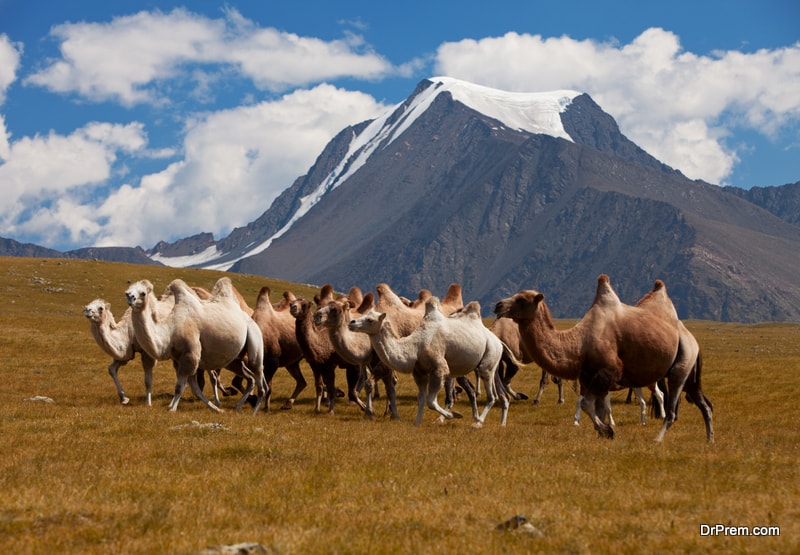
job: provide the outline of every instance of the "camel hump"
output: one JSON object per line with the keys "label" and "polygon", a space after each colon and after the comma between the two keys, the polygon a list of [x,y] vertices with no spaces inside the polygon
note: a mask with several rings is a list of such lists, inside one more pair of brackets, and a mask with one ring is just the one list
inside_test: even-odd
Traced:
{"label": "camel hump", "polygon": [[442,318],[444,317],[440,307],[440,300],[436,296],[431,296],[425,300],[425,314],[423,318],[426,320]]}
{"label": "camel hump", "polygon": [[663,281],[659,279],[657,279],[654,284],[653,289],[653,291],[657,291],[665,288],[666,287]]}
{"label": "camel hump", "polygon": [[364,295],[360,305],[357,307],[356,312],[362,314],[366,314],[370,310],[375,307],[374,293],[369,292]]}
{"label": "camel hump", "polygon": [[481,311],[481,307],[478,301],[472,301],[465,306],[465,313],[468,315],[475,315],[480,318]]}
{"label": "camel hump", "polygon": [[601,274],[598,278],[597,289],[594,304],[598,304],[611,305],[618,304],[621,302],[611,285],[609,277],[605,274]]}
{"label": "camel hump", "polygon": [[226,298],[235,299],[235,295],[231,279],[226,276],[219,279],[215,284],[211,291],[211,297],[214,299]]}
{"label": "camel hump", "polygon": [[320,305],[334,299],[334,287],[330,284],[325,284],[320,290],[319,294],[315,295],[314,300],[319,307]]}

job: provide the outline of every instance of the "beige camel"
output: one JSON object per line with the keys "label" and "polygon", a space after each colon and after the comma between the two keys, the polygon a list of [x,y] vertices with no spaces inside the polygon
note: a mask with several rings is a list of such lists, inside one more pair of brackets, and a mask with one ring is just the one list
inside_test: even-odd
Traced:
{"label": "beige camel", "polygon": [[[714,441],[713,422],[713,406],[710,400],[704,395],[701,384],[702,362],[701,350],[698,341],[682,322],[678,320],[679,338],[679,352],[667,378],[668,399],[666,403],[661,403],[665,410],[664,423],[655,441],[662,442],[668,429],[677,420],[680,397],[682,391],[686,393],[687,400],[698,407],[704,420],[709,444]],[[666,289],[662,281],[657,280],[652,290],[637,302],[636,306],[668,318],[677,316],[674,306],[666,293]]]}
{"label": "beige camel", "polygon": [[[328,400],[328,413],[333,415],[336,395],[335,378],[335,371],[337,367],[345,368],[347,377],[349,400],[365,410],[366,406],[359,398],[357,394],[357,388],[359,380],[359,366],[347,362],[338,355],[331,342],[327,331],[318,329],[314,326],[313,318],[316,307],[312,301],[306,299],[296,298],[290,305],[290,311],[295,320],[295,331],[297,339],[305,358],[312,370],[315,379],[316,399],[315,410],[318,414],[322,409],[323,394],[327,390]],[[322,303],[333,301],[333,290],[325,286],[316,297]]]}
{"label": "beige camel", "polygon": [[118,369],[134,359],[136,353],[140,353],[143,368],[146,394],[146,405],[151,407],[153,375],[153,371],[156,361],[145,352],[136,341],[131,316],[131,309],[126,310],[119,322],[115,322],[111,309],[110,304],[101,299],[96,299],[84,307],[84,315],[89,319],[91,332],[95,340],[102,350],[113,359],[107,370],[115,384],[121,404],[126,405],[131,401],[125,393],[118,377]]}
{"label": "beige camel", "polygon": [[296,383],[294,391],[281,407],[282,410],[291,410],[300,392],[306,387],[307,383],[300,370],[300,362],[303,357],[303,352],[297,340],[295,329],[295,319],[288,310],[291,299],[295,298],[291,292],[285,292],[282,298],[285,308],[276,309],[270,301],[270,288],[264,285],[259,292],[252,317],[260,328],[264,341],[264,375],[270,392],[266,397],[266,410],[270,411],[272,380],[279,367],[285,367]]}
{"label": "beige camel", "polygon": [[147,353],[156,360],[172,359],[177,377],[174,397],[168,407],[171,411],[175,411],[188,381],[193,393],[211,409],[217,412],[222,411],[206,398],[197,382],[197,369],[214,369],[226,367],[238,359],[247,358],[247,364],[242,366],[251,381],[250,388],[236,406],[239,411],[253,387],[258,387],[257,413],[266,393],[263,372],[263,340],[258,326],[241,308],[229,278],[223,276],[215,285],[208,300],[201,300],[183,280],[176,279],[168,287],[174,297],[175,306],[166,317],[158,317],[152,284],[146,280],[133,283],[126,292],[127,301],[132,310],[132,318],[136,340]]}
{"label": "beige camel", "polygon": [[501,426],[507,422],[508,400],[502,392],[502,385],[498,383],[496,371],[503,352],[502,343],[483,325],[480,315],[480,306],[475,302],[469,304],[467,311],[458,318],[447,318],[441,311],[437,297],[430,297],[425,304],[425,315],[417,328],[409,335],[401,337],[394,331],[394,325],[387,315],[374,310],[362,317],[351,321],[349,326],[352,331],[366,333],[370,338],[373,348],[384,363],[398,372],[412,374],[418,387],[418,407],[415,424],[420,426],[424,409],[426,405],[445,418],[452,418],[454,414],[438,405],[437,396],[447,376],[465,377],[469,373],[475,371],[482,381],[486,390],[486,405],[479,416],[475,397],[471,396],[474,425],[479,428],[484,422],[487,414],[499,396],[502,406]]}
{"label": "beige camel", "polygon": [[585,390],[582,406],[601,436],[614,437],[614,428],[606,423],[604,401],[609,391],[615,387],[642,387],[656,382],[670,372],[679,350],[679,332],[677,316],[622,304],[611,286],[607,275],[601,275],[598,279],[597,292],[591,308],[577,324],[568,330],[556,330],[543,295],[533,290],[525,290],[497,303],[495,310],[496,316],[512,318],[518,323],[524,344],[538,365],[551,374],[567,379],[578,379]]}
{"label": "beige camel", "polygon": [[356,310],[352,305],[351,296],[330,301],[314,313],[314,323],[317,327],[327,330],[332,346],[342,359],[359,367],[359,373],[363,380],[366,374],[366,393],[365,414],[369,417],[375,416],[372,406],[374,379],[383,380],[387,393],[387,410],[393,419],[397,419],[395,383],[396,379],[392,370],[381,363],[373,349],[370,340],[366,335],[351,331],[348,326],[353,317],[360,317],[374,307],[374,296],[369,292],[362,300],[361,304]]}

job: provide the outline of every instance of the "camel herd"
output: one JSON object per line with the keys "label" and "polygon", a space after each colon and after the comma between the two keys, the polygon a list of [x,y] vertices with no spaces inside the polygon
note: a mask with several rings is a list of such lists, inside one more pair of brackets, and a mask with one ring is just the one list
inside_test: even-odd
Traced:
{"label": "camel herd", "polygon": [[[704,417],[708,442],[713,442],[712,405],[701,388],[702,358],[697,340],[681,322],[661,280],[634,307],[621,302],[606,275],[600,275],[593,304],[576,326],[557,331],[542,293],[526,289],[498,302],[494,309],[497,319],[488,329],[482,322],[480,305],[474,301],[464,305],[461,287],[453,283],[441,301],[424,289],[414,301],[400,297],[386,284],[377,285],[378,298],[355,287],[345,297],[326,284],[311,301],[286,292],[278,303],[272,303],[268,286],[260,291],[253,309],[225,276],[209,292],[176,279],[157,297],[149,280],[131,284],[125,293],[129,307],[118,322],[106,302],[98,298],[84,307],[95,342],[113,359],[108,368],[122,405],[130,402],[118,379],[118,369],[140,354],[144,370],[147,406],[152,404],[152,374],[156,361],[172,360],[176,375],[175,391],[168,410],[175,411],[188,382],[194,395],[214,411],[220,411],[218,372],[224,368],[234,373],[233,385],[242,394],[235,408],[240,411],[247,402],[254,404],[254,414],[270,409],[271,383],[278,368],[285,367],[296,382],[295,390],[281,408],[289,411],[306,384],[299,366],[304,359],[313,371],[316,397],[315,411],[333,413],[336,396],[335,373],[339,368],[346,370],[348,399],[374,418],[373,397],[379,380],[386,390],[386,413],[397,419],[396,376],[410,373],[419,391],[415,424],[420,426],[426,406],[436,412],[440,421],[461,416],[452,409],[457,382],[469,398],[475,427],[481,427],[494,403],[501,403],[501,425],[505,426],[510,401],[528,398],[512,389],[510,381],[521,365],[534,362],[543,370],[535,405],[550,377],[559,385],[559,402],[563,402],[563,380],[573,380],[581,386],[575,423],[582,409],[601,437],[615,437],[608,392],[633,388],[644,410],[641,388],[648,387],[658,396],[658,381],[667,384],[664,422],[656,440],[660,442],[677,417],[682,392]],[[214,392],[214,403],[203,394],[203,373],[209,374]],[[481,386],[486,399],[482,412],[477,409]],[[447,393],[444,407],[436,400],[442,388]],[[468,378],[474,374],[478,380],[476,389]],[[359,397],[363,387],[366,402]]]}

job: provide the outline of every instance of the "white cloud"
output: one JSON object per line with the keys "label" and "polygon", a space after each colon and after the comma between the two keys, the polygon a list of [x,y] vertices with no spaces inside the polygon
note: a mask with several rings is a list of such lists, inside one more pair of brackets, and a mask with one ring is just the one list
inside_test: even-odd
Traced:
{"label": "white cloud", "polygon": [[[142,124],[136,123],[125,125],[102,123],[90,123],[66,136],[51,131],[48,135],[9,140],[6,135],[6,152],[0,165],[0,182],[3,192],[0,202],[0,234],[7,236],[17,233],[40,233],[44,231],[48,237],[55,237],[62,231],[60,219],[54,215],[63,209],[68,198],[84,198],[97,187],[107,182],[120,152],[134,153],[145,146],[146,140]],[[5,136],[4,125],[0,120],[0,136]]]}
{"label": "white cloud", "polygon": [[19,66],[21,50],[21,45],[12,43],[8,36],[4,34],[0,34],[0,105],[4,104],[6,92],[9,87],[17,78],[16,74]]}
{"label": "white cloud", "polygon": [[135,186],[125,186],[112,193],[97,209],[94,219],[107,221],[92,241],[99,245],[140,245],[148,249],[159,240],[183,237],[203,231],[212,231],[218,238],[254,220],[266,210],[277,195],[311,165],[330,139],[345,127],[374,117],[387,108],[366,94],[342,90],[329,85],[321,85],[309,90],[298,90],[279,100],[208,114],[189,124],[184,143],[184,159],[161,172],[146,176]]}
{"label": "white cloud", "polygon": [[133,15],[117,17],[108,23],[67,23],[55,27],[51,33],[60,43],[61,58],[27,78],[24,82],[64,93],[73,92],[94,101],[112,100],[128,106],[144,103],[165,102],[166,98],[159,93],[159,87],[172,80],[180,78],[196,82],[199,96],[207,94],[209,78],[204,71],[220,65],[242,74],[262,90],[278,91],[340,77],[378,78],[395,71],[384,58],[364,48],[361,40],[352,40],[352,35],[340,40],[326,41],[257,26],[232,9],[227,10],[225,19],[212,19],[181,9],[176,9],[168,13],[144,11]]}
{"label": "white cloud", "polygon": [[746,126],[769,136],[776,134],[787,124],[796,124],[800,118],[800,43],[784,48],[746,53],[732,51],[703,56],[683,51],[676,34],[657,28],[650,28],[626,45],[560,37],[544,39],[540,36],[514,33],[480,40],[465,40],[441,45],[437,53],[437,73],[512,91],[539,91],[566,88],[586,91],[617,120],[623,133],[653,155],[691,177],[721,184],[730,175],[739,156],[725,141],[731,126]]}

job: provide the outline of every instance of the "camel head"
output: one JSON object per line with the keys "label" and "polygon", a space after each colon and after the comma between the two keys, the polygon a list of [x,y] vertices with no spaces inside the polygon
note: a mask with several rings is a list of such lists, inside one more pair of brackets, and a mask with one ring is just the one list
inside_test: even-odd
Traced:
{"label": "camel head", "polygon": [[373,336],[379,332],[386,317],[386,313],[381,313],[371,309],[368,313],[361,317],[350,321],[348,326],[351,331],[365,333]]}
{"label": "camel head", "polygon": [[101,299],[96,299],[84,307],[84,316],[95,323],[101,323],[106,313],[110,314],[110,305]]}
{"label": "camel head", "polygon": [[533,319],[542,304],[544,300],[544,295],[534,290],[523,290],[508,298],[502,300],[497,303],[494,310],[496,316],[499,318],[505,317],[517,320],[524,319]]}
{"label": "camel head", "polygon": [[313,310],[313,305],[312,301],[305,299],[301,298],[297,298],[290,302],[289,309],[291,314],[297,319],[302,319]]}
{"label": "camel head", "polygon": [[125,295],[129,306],[134,310],[142,310],[145,306],[148,295],[153,293],[153,284],[147,280],[142,280],[133,284],[126,290]]}

